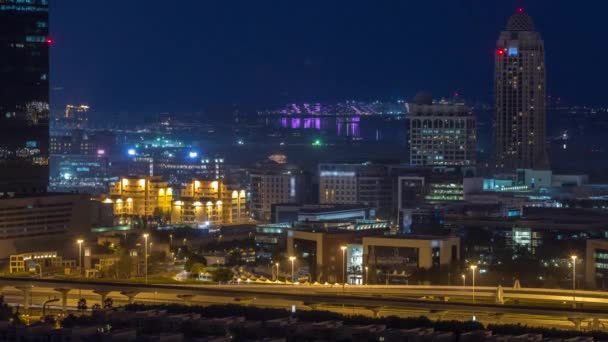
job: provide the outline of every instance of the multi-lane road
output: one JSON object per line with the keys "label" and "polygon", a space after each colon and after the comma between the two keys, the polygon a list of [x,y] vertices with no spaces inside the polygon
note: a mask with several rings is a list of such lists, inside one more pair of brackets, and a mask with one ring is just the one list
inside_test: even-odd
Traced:
{"label": "multi-lane road", "polygon": [[[103,283],[42,279],[0,278],[0,286],[9,303],[20,305],[39,305],[49,298],[56,297],[62,299],[65,292],[66,307],[75,307],[78,298],[85,297],[90,305],[101,302],[102,295],[111,297],[117,305],[131,301],[151,303],[179,303],[203,305],[227,303],[289,309],[293,306],[300,310],[320,309],[352,314],[380,316],[427,316],[433,319],[470,319],[474,317],[484,323],[519,323],[538,326],[569,328],[576,327],[602,329],[608,325],[608,293],[592,291],[576,291],[544,289],[521,289],[486,287],[475,287],[475,299],[473,303],[473,288],[460,286],[380,286],[272,285],[179,285]],[[574,298],[578,305],[576,309],[572,308]]]}

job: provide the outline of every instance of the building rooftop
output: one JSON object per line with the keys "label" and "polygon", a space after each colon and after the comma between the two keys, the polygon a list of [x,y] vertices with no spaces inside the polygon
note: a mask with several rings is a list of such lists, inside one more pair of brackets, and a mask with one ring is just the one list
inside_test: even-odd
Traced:
{"label": "building rooftop", "polygon": [[507,31],[535,31],[534,23],[531,17],[527,14],[526,14],[522,8],[519,8],[515,14],[510,17],[507,26]]}

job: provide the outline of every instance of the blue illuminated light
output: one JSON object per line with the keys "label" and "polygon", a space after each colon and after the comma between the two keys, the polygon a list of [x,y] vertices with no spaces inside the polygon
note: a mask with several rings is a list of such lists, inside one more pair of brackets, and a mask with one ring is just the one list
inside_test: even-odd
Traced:
{"label": "blue illuminated light", "polygon": [[198,157],[198,153],[194,151],[190,152],[188,153],[190,154],[188,154],[190,158],[194,158]]}
{"label": "blue illuminated light", "polygon": [[510,47],[508,50],[508,56],[517,56],[518,54],[518,48],[516,47]]}
{"label": "blue illuminated light", "polygon": [[136,155],[136,150],[134,149],[130,149],[127,151],[128,155],[132,156]]}

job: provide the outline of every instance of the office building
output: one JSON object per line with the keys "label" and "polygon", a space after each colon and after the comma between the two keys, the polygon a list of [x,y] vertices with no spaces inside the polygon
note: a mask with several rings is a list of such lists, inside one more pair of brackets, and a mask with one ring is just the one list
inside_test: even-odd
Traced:
{"label": "office building", "polygon": [[194,179],[183,187],[180,192],[180,199],[173,202],[171,217],[171,223],[176,224],[181,223],[194,224],[197,226],[204,226],[226,224],[232,224],[246,222],[249,218],[247,210],[247,200],[246,191],[229,185],[221,180],[198,180]]}
{"label": "office building", "polygon": [[546,132],[545,94],[546,90],[545,77],[545,55],[544,44],[540,33],[536,31],[532,18],[520,8],[509,20],[506,30],[501,32],[496,45],[495,68],[495,104],[496,108],[495,125],[495,150],[496,166],[501,169],[513,170],[517,168],[529,168],[542,169],[548,167],[545,144]]}
{"label": "office building", "polygon": [[156,155],[152,158],[153,175],[160,176],[168,181],[171,186],[179,186],[188,183],[194,177],[200,180],[222,180],[225,176],[225,169],[224,158],[219,156],[211,157],[200,157],[198,152],[173,153]]}
{"label": "office building", "polygon": [[155,176],[148,176],[146,177],[122,177],[116,182],[110,185],[109,198],[104,199],[106,203],[114,203],[114,215],[135,216],[148,217],[153,216],[170,215],[171,207],[173,196],[173,190],[161,177]]}
{"label": "office building", "polygon": [[586,241],[586,255],[584,256],[585,268],[585,280],[587,288],[596,289],[608,289],[608,239],[591,239]]}
{"label": "office building", "polygon": [[48,246],[52,246],[63,256],[67,250],[68,255],[73,255],[75,239],[89,233],[90,227],[90,202],[88,196],[73,194],[54,194],[49,193],[42,195],[33,195],[1,199],[0,204],[0,259],[7,258],[12,254],[49,250]]}
{"label": "office building", "polygon": [[250,175],[251,193],[251,210],[254,217],[259,220],[271,221],[271,212],[273,204],[295,203],[307,203],[310,199],[310,176],[306,173],[299,169],[285,165],[280,165],[274,164],[252,171]]}
{"label": "office building", "polygon": [[52,41],[49,35],[48,0],[32,0],[28,1],[0,1],[0,97],[0,193],[9,194],[46,192],[48,179],[49,102],[49,47]]}
{"label": "office building", "polygon": [[324,204],[349,204],[347,205],[359,204],[373,207],[377,209],[379,213],[385,216],[392,210],[393,188],[394,177],[391,176],[391,171],[389,165],[368,163],[343,163],[339,164],[319,164],[319,203]]}
{"label": "office building", "polygon": [[425,102],[423,97],[417,97],[418,102],[408,104],[408,112],[410,132],[410,165],[415,166],[474,166],[476,162],[476,121],[471,109],[461,103],[451,103],[444,101],[432,102],[429,97]]}
{"label": "office building", "polygon": [[456,264],[460,258],[460,238],[450,236],[439,236],[385,235],[386,230],[352,231],[331,228],[312,231],[297,229],[289,232],[287,240],[288,255],[295,256],[300,272],[307,272],[313,281],[326,282],[341,282],[345,280],[351,284],[361,284],[367,277],[367,283],[371,284],[386,283],[406,283],[409,275],[416,269],[429,269]]}

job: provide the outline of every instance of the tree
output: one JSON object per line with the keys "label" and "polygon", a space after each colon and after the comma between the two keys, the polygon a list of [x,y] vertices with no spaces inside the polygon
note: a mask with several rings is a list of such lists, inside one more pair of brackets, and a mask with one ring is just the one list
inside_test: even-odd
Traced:
{"label": "tree", "polygon": [[106,297],[103,303],[103,308],[106,309],[112,309],[113,305],[113,299],[109,297]]}
{"label": "tree", "polygon": [[233,273],[231,269],[227,268],[218,268],[210,272],[212,277],[213,281],[218,282],[227,282],[233,279]]}
{"label": "tree", "polygon": [[82,311],[83,312],[87,310],[87,302],[85,298],[80,298],[77,304],[77,307],[78,311]]}
{"label": "tree", "polygon": [[9,319],[12,315],[12,311],[10,307],[5,303],[3,295],[0,295],[0,321],[5,321]]}
{"label": "tree", "polygon": [[200,274],[205,273],[206,269],[205,265],[201,263],[195,263],[191,266],[190,270],[191,274],[198,276],[200,276]]}

